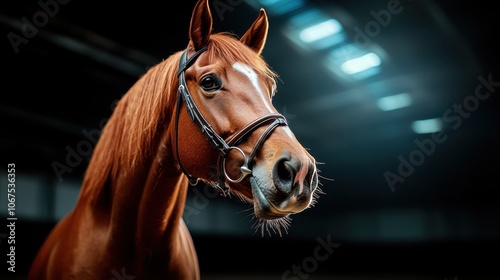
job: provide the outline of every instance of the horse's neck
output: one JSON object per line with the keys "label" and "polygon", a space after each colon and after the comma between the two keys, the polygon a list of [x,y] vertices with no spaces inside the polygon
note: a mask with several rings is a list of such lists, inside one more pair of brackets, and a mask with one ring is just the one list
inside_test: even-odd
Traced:
{"label": "horse's neck", "polygon": [[[105,142],[114,140],[112,135],[103,135],[94,152],[94,156],[90,162],[84,182],[83,190],[77,206],[88,210],[96,223],[100,223],[113,238],[114,246],[123,247],[123,242],[129,246],[134,244],[137,250],[152,250],[156,248],[165,248],[164,244],[169,242],[179,230],[187,192],[187,179],[175,166],[167,143],[158,142],[155,152],[142,160],[143,164],[139,164],[125,172],[113,172],[113,165],[118,164],[108,159],[114,156],[108,151],[104,151],[104,147],[110,147]],[[101,162],[108,162],[109,166],[102,166]],[[127,164],[122,162],[118,165]]]}
{"label": "horse's neck", "polygon": [[138,205],[137,230],[137,239],[144,243],[141,245],[147,248],[152,248],[157,243],[170,243],[168,239],[172,238],[172,232],[177,233],[182,216],[186,199],[187,189],[187,181],[185,177],[177,173],[170,174],[161,168],[165,168],[156,160],[149,171],[149,175],[142,189],[142,196]]}

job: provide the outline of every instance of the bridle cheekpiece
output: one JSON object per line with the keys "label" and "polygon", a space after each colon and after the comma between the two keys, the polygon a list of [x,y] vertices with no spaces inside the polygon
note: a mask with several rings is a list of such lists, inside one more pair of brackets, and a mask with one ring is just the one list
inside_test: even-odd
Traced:
{"label": "bridle cheekpiece", "polygon": [[[288,126],[287,122],[284,116],[280,114],[272,113],[264,115],[252,121],[239,130],[236,134],[226,141],[216,132],[204,117],[196,105],[187,86],[185,78],[185,72],[208,47],[203,47],[195,52],[191,57],[187,58],[187,49],[182,54],[179,63],[178,72],[179,84],[176,108],[175,133],[175,145],[177,160],[182,171],[188,178],[191,185],[197,184],[199,179],[192,176],[186,171],[181,162],[178,150],[178,129],[179,115],[182,101],[184,101],[190,119],[197,124],[203,134],[212,147],[218,151],[219,155],[218,162],[218,172],[219,188],[226,189],[225,180],[234,183],[240,182],[252,173],[252,163],[256,154],[270,134],[279,126]],[[244,157],[244,162],[240,169],[241,172],[239,178],[232,178],[227,172],[225,167],[227,157],[232,149],[238,152]],[[268,123],[267,127],[259,137],[254,146],[249,156],[237,146],[243,142],[243,140],[255,130]]]}

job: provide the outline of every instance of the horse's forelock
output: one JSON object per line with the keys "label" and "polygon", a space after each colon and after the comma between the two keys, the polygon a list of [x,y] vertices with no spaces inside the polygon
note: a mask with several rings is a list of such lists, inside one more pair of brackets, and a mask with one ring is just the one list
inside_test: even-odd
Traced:
{"label": "horse's forelock", "polygon": [[208,62],[211,63],[222,60],[231,65],[238,61],[248,65],[257,71],[273,78],[278,76],[268,65],[264,59],[261,56],[244,44],[240,42],[235,34],[227,32],[219,32],[221,33],[212,34],[210,37],[207,53],[208,57]]}

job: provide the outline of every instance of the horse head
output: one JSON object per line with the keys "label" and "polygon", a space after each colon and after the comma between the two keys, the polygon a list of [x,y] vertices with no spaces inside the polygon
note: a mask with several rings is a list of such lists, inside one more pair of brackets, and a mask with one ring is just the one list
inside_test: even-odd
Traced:
{"label": "horse head", "polygon": [[269,226],[279,231],[280,226],[286,227],[289,223],[289,216],[302,211],[311,206],[318,191],[318,175],[315,160],[296,138],[284,118],[273,105],[272,100],[277,91],[277,76],[268,66],[261,55],[266,42],[269,24],[265,10],[261,9],[257,18],[240,39],[227,33],[212,33],[212,17],[207,0],[200,0],[196,5],[192,15],[189,33],[190,41],[179,66],[180,85],[179,93],[185,99],[178,107],[178,129],[175,141],[179,164],[184,172],[191,178],[198,178],[208,183],[225,188],[243,200],[252,203],[255,215],[263,229]]}

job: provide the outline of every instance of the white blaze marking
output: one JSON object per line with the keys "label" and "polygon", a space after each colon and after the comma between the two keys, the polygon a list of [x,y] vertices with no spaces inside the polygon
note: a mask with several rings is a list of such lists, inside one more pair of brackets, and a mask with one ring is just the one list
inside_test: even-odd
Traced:
{"label": "white blaze marking", "polygon": [[271,112],[273,112],[273,111],[269,102],[269,98],[266,98],[266,96],[262,90],[259,84],[258,77],[255,71],[247,65],[240,62],[237,62],[233,64],[233,68],[237,71],[243,74],[248,78],[255,89],[258,92],[262,99],[267,109]]}
{"label": "white blaze marking", "polygon": [[287,126],[281,126],[289,137],[292,139],[295,139],[295,137],[293,133],[289,127]]}

